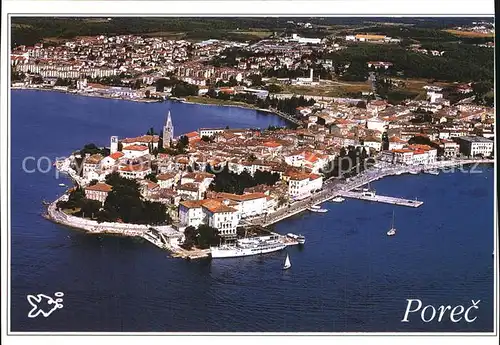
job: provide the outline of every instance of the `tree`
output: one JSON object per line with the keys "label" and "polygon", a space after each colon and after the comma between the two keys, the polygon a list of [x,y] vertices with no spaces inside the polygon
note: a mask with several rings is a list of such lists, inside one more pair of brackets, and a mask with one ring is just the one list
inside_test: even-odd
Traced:
{"label": "tree", "polygon": [[248,78],[251,82],[251,86],[256,87],[261,86],[262,84],[262,76],[257,74],[251,74],[253,75],[249,75]]}
{"label": "tree", "polygon": [[282,89],[279,85],[273,84],[272,84],[268,86],[267,89],[269,92],[270,93],[278,93],[282,91]]}
{"label": "tree", "polygon": [[144,178],[149,180],[155,183],[159,182],[158,181],[158,180],[155,174],[153,173],[149,173],[151,174],[146,175]]}
{"label": "tree", "polygon": [[182,247],[189,250],[190,249],[195,245],[197,244],[197,241],[198,231],[195,227],[191,226],[189,226],[185,228],[184,233],[184,241]]}
{"label": "tree", "polygon": [[198,227],[197,246],[202,249],[208,248],[211,246],[215,246],[220,244],[220,238],[219,233],[217,229],[204,224],[203,224]]}
{"label": "tree", "polygon": [[92,219],[97,216],[97,214],[101,208],[101,202],[94,200],[84,199],[80,207],[80,211],[79,214],[83,217],[91,218]]}
{"label": "tree", "polygon": [[217,94],[214,88],[209,88],[209,89],[206,94],[206,96],[210,97],[211,98],[216,98],[217,96]]}
{"label": "tree", "polygon": [[185,147],[189,145],[189,138],[186,136],[184,135],[179,138],[179,143],[183,146]]}

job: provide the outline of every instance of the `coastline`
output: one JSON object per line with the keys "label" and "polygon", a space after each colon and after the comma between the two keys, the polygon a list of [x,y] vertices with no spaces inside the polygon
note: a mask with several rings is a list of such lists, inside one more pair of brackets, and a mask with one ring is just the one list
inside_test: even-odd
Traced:
{"label": "coastline", "polygon": [[[78,96],[97,98],[121,101],[127,101],[141,103],[163,103],[165,100],[140,98],[135,99],[129,98],[119,98],[104,96],[103,95],[89,94],[77,92],[73,92],[51,88],[37,87],[17,87],[11,86],[11,90],[45,91],[46,92],[55,92]],[[252,110],[281,117],[283,119],[293,124],[298,125],[300,121],[296,120],[292,120],[289,115],[268,109],[258,108],[250,104],[246,105],[244,103],[240,104],[228,104],[206,103],[193,101],[173,99],[167,98],[166,101],[207,106],[232,107],[243,109]]]}
{"label": "coastline", "polygon": [[300,121],[295,119],[295,120],[289,115],[278,111],[268,110],[270,109],[259,108],[252,105],[251,104],[245,105],[245,103],[239,104],[230,104],[208,103],[198,102],[191,100],[174,100],[181,103],[189,104],[193,104],[207,106],[233,107],[238,108],[252,110],[265,113],[274,115],[279,117],[293,124],[298,125],[300,124]]}
{"label": "coastline", "polygon": [[[154,234],[150,231],[152,227],[148,225],[121,223],[99,223],[95,221],[69,215],[57,209],[56,205],[58,201],[66,199],[68,195],[64,194],[48,205],[46,214],[43,215],[46,219],[58,224],[74,229],[80,230],[90,234],[101,234],[116,235],[128,237],[140,237],[171,253],[172,257],[179,257],[187,259],[205,258],[209,256],[209,250],[196,249],[188,251],[179,246],[179,239],[183,239],[183,234],[171,226],[154,226],[154,230],[158,231],[160,235]],[[340,181],[335,185],[333,177],[325,181],[326,188],[306,199],[294,203],[287,207],[282,207],[269,215],[242,222],[242,226],[259,226],[266,227],[293,216],[306,210],[312,205],[320,204],[337,196],[341,193],[350,191],[373,181],[392,176],[413,172],[421,173],[422,167],[392,165],[390,169],[377,171],[367,170],[348,181]],[[470,160],[441,161],[425,166],[425,169],[442,169],[471,164],[494,164],[494,159],[468,159]],[[58,168],[61,172],[69,174],[74,182],[79,183],[73,174],[64,165]]]}
{"label": "coastline", "polygon": [[51,88],[41,87],[17,87],[11,86],[11,90],[22,90],[35,91],[56,92],[61,93],[78,96],[97,98],[122,101],[128,101],[140,103],[159,103],[163,102],[163,100],[140,98],[135,99],[131,98],[113,97],[93,94],[89,94],[78,92],[72,92],[67,90],[63,90]]}

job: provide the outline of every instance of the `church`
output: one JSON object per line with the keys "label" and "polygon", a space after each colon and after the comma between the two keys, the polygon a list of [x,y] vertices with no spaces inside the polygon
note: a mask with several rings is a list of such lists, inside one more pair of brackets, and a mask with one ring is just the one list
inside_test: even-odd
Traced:
{"label": "church", "polygon": [[171,141],[174,139],[173,126],[170,112],[169,110],[166,121],[163,127],[163,138],[162,136],[163,144],[163,148],[169,148]]}

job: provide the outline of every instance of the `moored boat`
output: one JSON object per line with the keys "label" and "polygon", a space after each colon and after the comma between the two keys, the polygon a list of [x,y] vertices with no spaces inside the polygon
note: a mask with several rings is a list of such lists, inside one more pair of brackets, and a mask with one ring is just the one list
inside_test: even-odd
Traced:
{"label": "moored boat", "polygon": [[437,169],[431,169],[423,171],[428,174],[435,175],[439,175],[439,170]]}
{"label": "moored boat", "polygon": [[340,203],[344,201],[345,199],[340,196],[337,196],[331,199],[332,202]]}
{"label": "moored boat", "polygon": [[302,245],[303,244],[305,243],[305,237],[302,235],[298,235],[297,240],[298,243]]}
{"label": "moored boat", "polygon": [[292,233],[288,233],[287,236],[288,237],[295,240],[300,244],[304,244],[305,242],[305,237],[302,235],[297,235]]}
{"label": "moored boat", "polygon": [[270,236],[267,236],[248,238],[237,240],[236,244],[232,245],[222,245],[218,247],[210,247],[210,253],[212,258],[232,258],[237,257],[257,255],[269,253],[282,250],[286,247],[286,244],[279,240],[279,236],[274,235]]}
{"label": "moored boat", "polygon": [[326,213],[328,211],[327,209],[323,209],[319,206],[315,205],[312,206],[307,209],[312,212],[322,213]]}

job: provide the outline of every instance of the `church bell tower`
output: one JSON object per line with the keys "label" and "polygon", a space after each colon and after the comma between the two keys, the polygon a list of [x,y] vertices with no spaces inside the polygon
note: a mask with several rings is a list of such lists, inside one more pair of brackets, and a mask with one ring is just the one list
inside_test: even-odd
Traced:
{"label": "church bell tower", "polygon": [[165,124],[163,128],[163,147],[166,148],[170,147],[170,143],[173,138],[173,126],[170,112],[169,110]]}

